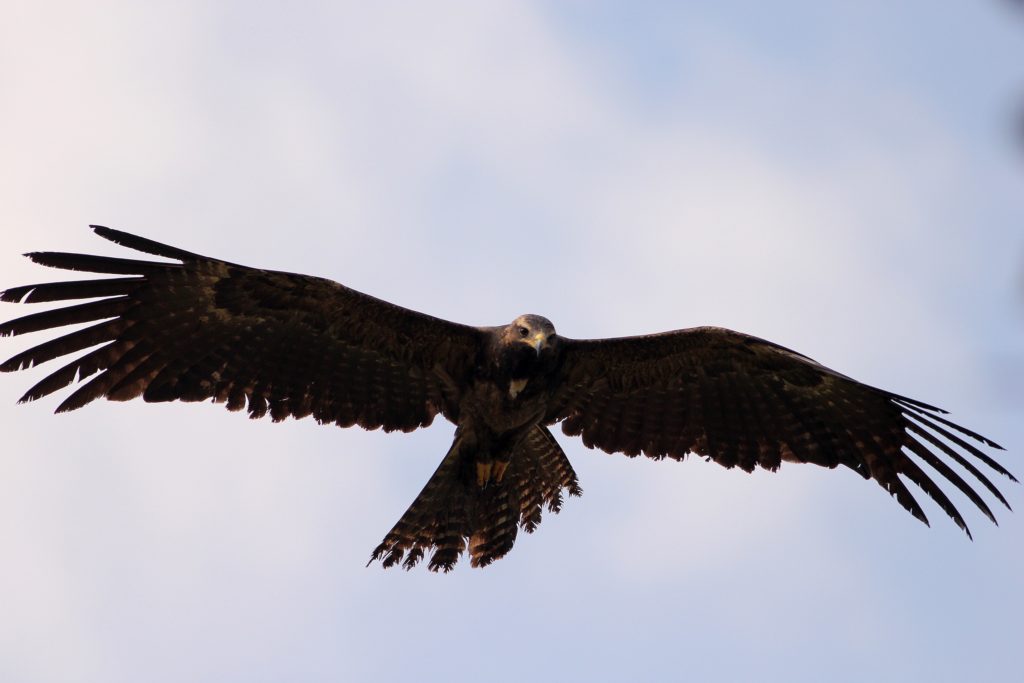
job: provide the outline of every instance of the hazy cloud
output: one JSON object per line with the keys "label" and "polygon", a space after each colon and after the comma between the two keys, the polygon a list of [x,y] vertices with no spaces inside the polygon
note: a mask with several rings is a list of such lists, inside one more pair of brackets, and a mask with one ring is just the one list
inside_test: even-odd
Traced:
{"label": "hazy cloud", "polygon": [[[50,277],[16,254],[37,248],[117,253],[83,228],[95,221],[243,263],[328,276],[403,305],[470,323],[495,324],[528,310],[544,313],[569,336],[611,336],[708,323],[732,326],[795,347],[852,376],[955,409],[955,417],[1004,443],[1009,466],[1024,442],[1014,382],[1023,346],[1015,279],[1023,244],[1018,168],[992,150],[994,108],[1015,68],[1003,58],[979,70],[920,70],[949,50],[1024,57],[986,7],[956,8],[964,15],[914,24],[912,13],[872,2],[852,10],[783,2],[765,19],[744,4],[667,11],[641,3],[629,24],[609,5],[454,2],[428,8],[403,4],[20,4],[0,28],[0,185],[0,287]],[[779,474],[728,472],[694,459],[682,464],[625,461],[562,439],[587,491],[490,569],[442,576],[363,569],[369,553],[434,470],[452,435],[448,424],[406,436],[320,428],[310,420],[271,426],[204,405],[103,404],[54,418],[52,400],[15,408],[14,402],[48,367],[0,381],[0,546],[5,560],[0,571],[0,679],[16,681],[133,680],[316,680],[493,675],[498,681],[551,676],[608,681],[688,672],[696,678],[879,679],[1006,677],[1020,636],[1021,523],[1008,513],[997,531],[970,517],[978,542],[971,545],[931,506],[931,532],[854,474],[785,466]],[[4,358],[33,342],[3,339]]]}

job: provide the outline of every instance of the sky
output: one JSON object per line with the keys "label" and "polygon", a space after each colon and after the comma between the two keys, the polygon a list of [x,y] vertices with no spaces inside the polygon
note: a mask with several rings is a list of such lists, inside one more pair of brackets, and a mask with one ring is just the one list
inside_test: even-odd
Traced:
{"label": "sky", "polygon": [[[644,2],[441,1],[429,3],[58,2],[5,0],[0,42],[0,288],[62,277],[19,256],[46,249],[124,255],[86,229],[95,222],[243,264],[325,276],[398,304],[469,324],[503,324],[525,311],[547,316],[566,337],[608,337],[714,324],[772,339],[862,381],[945,407],[955,420],[1002,443],[1004,465],[1024,475],[1024,152],[1013,143],[1024,93],[1024,16],[1009,3]],[[493,566],[439,575],[364,567],[371,551],[414,498],[447,449],[454,427],[442,421],[410,435],[327,428],[308,420],[271,424],[203,404],[99,403],[56,417],[57,396],[19,407],[16,399],[49,369],[0,376],[0,680],[18,683],[90,681],[566,680],[991,681],[1017,678],[1024,639],[1024,517],[1002,509],[997,528],[953,492],[976,538],[972,543],[921,493],[931,530],[904,512],[880,487],[849,472],[785,464],[778,473],[728,471],[700,460],[654,462],[595,452],[557,432],[585,490]],[[0,339],[4,359],[47,337]],[[1024,511],[1024,490],[998,481],[1012,506]],[[0,319],[27,312],[3,303]]]}

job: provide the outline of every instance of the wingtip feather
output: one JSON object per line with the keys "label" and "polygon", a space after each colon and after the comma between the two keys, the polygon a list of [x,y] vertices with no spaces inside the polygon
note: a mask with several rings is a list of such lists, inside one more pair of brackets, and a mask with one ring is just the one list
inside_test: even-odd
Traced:
{"label": "wingtip feather", "polygon": [[123,231],[99,225],[88,226],[99,236],[116,244],[152,255],[183,261],[202,259],[203,257],[194,253]]}

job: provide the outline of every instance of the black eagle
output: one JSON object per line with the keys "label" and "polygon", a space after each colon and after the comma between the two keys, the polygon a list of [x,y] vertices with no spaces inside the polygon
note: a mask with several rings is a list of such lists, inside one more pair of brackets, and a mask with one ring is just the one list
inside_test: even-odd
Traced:
{"label": "black eagle", "polygon": [[979,447],[999,445],[946,419],[937,407],[862,384],[778,344],[725,329],[702,327],[628,338],[578,340],[562,337],[545,317],[525,314],[504,327],[470,327],[411,311],[322,278],[252,268],[203,256],[109,228],[91,226],[103,238],[173,263],[55,252],[29,253],[34,262],[50,267],[120,276],[15,287],[0,293],[1,301],[26,303],[91,300],[11,320],[0,325],[0,337],[84,323],[94,323],[31,348],[0,365],[1,371],[14,371],[91,348],[29,389],[21,401],[37,400],[78,380],[84,381],[56,410],[71,411],[94,400],[211,401],[276,421],[312,415],[319,423],[407,431],[426,426],[439,414],[457,425],[452,445],[426,486],[371,556],[387,567],[399,563],[410,569],[429,553],[429,569],[449,571],[467,550],[473,566],[485,566],[511,550],[519,528],[532,532],[540,522],[543,508],[558,512],[564,493],[580,495],[576,474],[548,427],[561,421],[563,433],[608,452],[681,460],[693,452],[728,468],[777,470],[783,461],[849,468],[884,487],[906,510],[927,524],[927,517],[905,484],[913,481],[970,536],[965,520],[932,477],[935,472],[958,489],[995,523],[987,503],[940,455],[958,464],[1009,509],[1006,499],[975,462],[1017,480]]}

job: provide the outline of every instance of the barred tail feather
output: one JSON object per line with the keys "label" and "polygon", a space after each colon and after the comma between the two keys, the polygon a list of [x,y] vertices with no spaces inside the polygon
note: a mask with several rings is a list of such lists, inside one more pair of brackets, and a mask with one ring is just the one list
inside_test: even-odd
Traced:
{"label": "barred tail feather", "polygon": [[527,436],[514,453],[504,480],[482,489],[476,485],[473,473],[474,454],[457,432],[452,447],[422,491],[372,554],[370,563],[378,559],[385,568],[399,564],[410,570],[429,554],[428,567],[431,571],[451,571],[464,551],[469,553],[471,566],[482,567],[504,556],[513,546],[520,526],[530,533],[540,524],[542,507],[557,513],[562,501],[562,490],[566,489],[570,495],[581,495],[576,475],[561,449],[545,427],[537,426]]}

